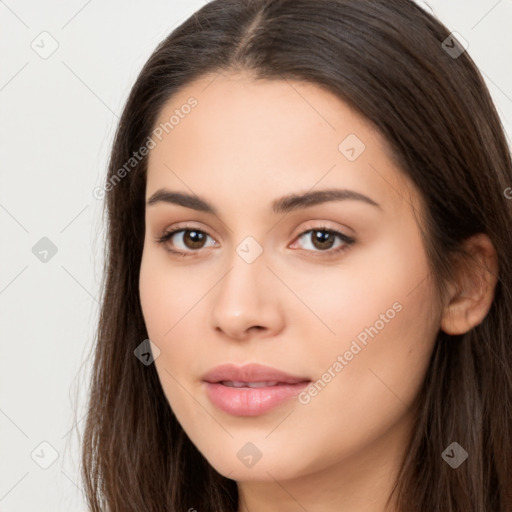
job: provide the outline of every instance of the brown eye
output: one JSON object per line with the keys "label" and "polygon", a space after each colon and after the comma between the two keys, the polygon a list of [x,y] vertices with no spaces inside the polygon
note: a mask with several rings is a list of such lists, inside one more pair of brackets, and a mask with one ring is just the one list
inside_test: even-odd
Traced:
{"label": "brown eye", "polygon": [[187,248],[194,249],[202,248],[204,244],[206,239],[206,235],[201,231],[189,230],[184,230],[183,242]]}
{"label": "brown eye", "polygon": [[330,249],[333,245],[335,241],[335,236],[332,232],[316,230],[313,230],[310,232],[312,236],[311,239],[315,247],[319,249]]}
{"label": "brown eye", "polygon": [[298,240],[303,239],[304,241],[302,248],[314,253],[320,253],[324,252],[328,255],[335,255],[346,249],[355,242],[355,239],[335,230],[324,228],[317,228],[308,230],[299,235]]}
{"label": "brown eye", "polygon": [[200,230],[183,228],[164,233],[157,241],[159,243],[164,244],[169,252],[179,253],[183,255],[188,255],[191,253],[198,252],[199,249],[206,247],[207,238],[210,238],[213,243],[209,243],[211,247],[216,242],[206,233]]}

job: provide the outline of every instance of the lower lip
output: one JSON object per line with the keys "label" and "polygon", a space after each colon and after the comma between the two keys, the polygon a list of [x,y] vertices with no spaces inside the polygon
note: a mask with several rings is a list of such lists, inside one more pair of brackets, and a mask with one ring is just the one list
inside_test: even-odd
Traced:
{"label": "lower lip", "polygon": [[310,382],[305,382],[294,384],[285,384],[273,386],[256,388],[247,388],[249,387],[238,388],[226,386],[220,383],[213,383],[205,382],[207,394],[214,405],[226,413],[237,416],[255,416],[260,415],[268,411],[281,404],[287,400],[298,395]]}

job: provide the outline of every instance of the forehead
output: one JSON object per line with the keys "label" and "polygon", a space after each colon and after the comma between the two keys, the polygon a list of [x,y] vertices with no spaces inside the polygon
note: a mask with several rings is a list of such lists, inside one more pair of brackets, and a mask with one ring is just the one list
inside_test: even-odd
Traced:
{"label": "forehead", "polygon": [[419,198],[411,184],[392,159],[386,141],[370,122],[334,95],[315,84],[288,80],[257,80],[244,73],[206,75],[180,90],[163,106],[154,127],[159,130],[161,141],[154,137],[156,145],[149,154],[146,198],[161,186],[208,196],[222,188],[234,203],[238,199],[241,205],[247,205],[251,200],[260,201],[263,194],[270,202],[272,198],[294,191],[304,191],[312,188],[339,187],[354,189],[371,196],[397,215],[408,204],[419,203]]}

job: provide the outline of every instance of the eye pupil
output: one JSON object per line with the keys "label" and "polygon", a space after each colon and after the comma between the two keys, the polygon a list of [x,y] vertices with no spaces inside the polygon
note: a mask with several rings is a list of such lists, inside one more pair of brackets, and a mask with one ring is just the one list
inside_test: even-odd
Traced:
{"label": "eye pupil", "polygon": [[[201,248],[204,243],[205,238],[204,233],[198,231],[188,230],[184,234],[184,241],[187,246],[192,249]],[[191,242],[190,246],[188,242]]]}
{"label": "eye pupil", "polygon": [[327,231],[322,231],[316,230],[312,232],[317,234],[313,238],[313,244],[318,248],[322,249],[331,248],[334,242],[334,238],[333,234]]}

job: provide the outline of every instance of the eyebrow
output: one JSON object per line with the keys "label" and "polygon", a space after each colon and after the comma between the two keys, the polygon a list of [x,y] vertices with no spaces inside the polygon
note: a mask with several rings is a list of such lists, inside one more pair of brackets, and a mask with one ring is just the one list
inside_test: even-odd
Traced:
{"label": "eyebrow", "polygon": [[[355,191],[346,189],[325,189],[312,192],[308,192],[301,194],[290,194],[281,198],[274,200],[272,204],[272,211],[274,214],[285,213],[295,210],[314,206],[323,203],[333,201],[353,200],[360,201],[373,206],[382,210],[382,207],[372,199],[365,195]],[[201,197],[181,192],[172,191],[165,189],[158,189],[147,201],[147,205],[150,206],[160,203],[166,203],[173,204],[216,215],[218,214],[217,210],[209,203]]]}

